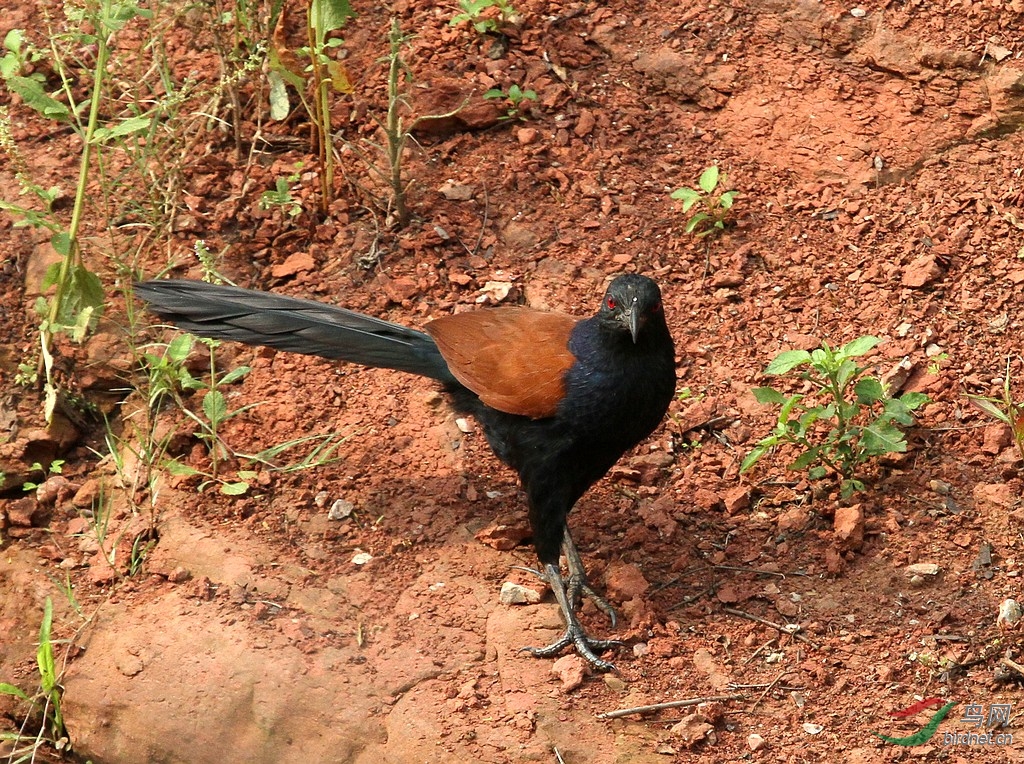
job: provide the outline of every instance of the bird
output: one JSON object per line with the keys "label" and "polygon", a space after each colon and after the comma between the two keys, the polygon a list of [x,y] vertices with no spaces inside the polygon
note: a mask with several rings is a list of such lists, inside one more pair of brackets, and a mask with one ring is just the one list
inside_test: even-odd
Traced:
{"label": "bird", "polygon": [[[584,318],[519,306],[485,308],[440,317],[426,323],[422,331],[321,302],[197,280],[161,279],[136,283],[135,292],[158,318],[199,336],[406,372],[435,380],[448,395],[455,411],[475,417],[496,457],[517,472],[527,500],[528,516],[539,569],[526,568],[550,586],[565,622],[565,633],[547,646],[521,648],[537,657],[552,657],[572,648],[598,672],[615,668],[599,655],[621,643],[615,640],[593,639],[584,629],[576,613],[585,595],[616,625],[615,609],[589,584],[584,564],[566,523],[573,505],[627,452],[649,436],[662,421],[675,392],[675,352],[658,285],[649,277],[629,272],[612,279],[595,314]],[[568,577],[561,575],[560,554],[565,556]]]}

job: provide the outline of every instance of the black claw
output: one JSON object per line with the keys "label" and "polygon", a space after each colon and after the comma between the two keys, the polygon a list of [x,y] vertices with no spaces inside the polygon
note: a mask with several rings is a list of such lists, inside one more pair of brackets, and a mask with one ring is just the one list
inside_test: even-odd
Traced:
{"label": "black claw", "polygon": [[567,648],[574,647],[579,655],[590,664],[593,669],[602,672],[615,671],[615,665],[600,658],[595,653],[623,645],[619,640],[603,640],[591,639],[579,628],[569,627],[560,639],[544,647],[522,647],[520,651],[529,653],[535,657],[544,658],[554,657]]}

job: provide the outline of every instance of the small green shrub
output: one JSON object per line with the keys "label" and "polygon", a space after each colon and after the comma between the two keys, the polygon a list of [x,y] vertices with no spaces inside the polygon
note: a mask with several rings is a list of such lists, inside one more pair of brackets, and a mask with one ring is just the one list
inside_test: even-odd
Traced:
{"label": "small green shrub", "polygon": [[721,174],[718,165],[712,165],[703,171],[698,181],[698,188],[681,187],[670,194],[671,198],[682,201],[682,211],[687,214],[697,205],[697,211],[688,219],[684,231],[689,234],[693,233],[699,237],[704,237],[724,230],[726,220],[739,191],[718,191],[726,185],[727,175]]}
{"label": "small green shrub", "polygon": [[[474,29],[479,35],[500,33],[502,25],[508,22],[516,13],[515,9],[508,0],[458,0],[462,12],[453,17],[449,23],[450,26],[457,26],[465,21],[470,22]],[[494,8],[498,13],[497,18],[493,14],[485,15],[488,10]]]}
{"label": "small green shrub", "polygon": [[754,447],[741,464],[741,473],[749,470],[766,454],[780,444],[792,444],[803,452],[787,467],[792,470],[806,470],[810,480],[819,480],[831,474],[839,477],[841,497],[845,498],[865,487],[858,474],[861,467],[875,457],[906,451],[907,445],[902,428],[915,424],[912,412],[930,400],[924,393],[908,392],[896,398],[890,397],[879,379],[868,373],[870,366],[860,366],[853,360],[868,353],[881,341],[878,337],[862,336],[833,351],[825,342],[814,351],[792,350],[781,353],[768,365],[765,374],[782,377],[800,369],[798,376],[816,389],[811,398],[801,394],[787,395],[771,387],[754,388],[753,392],[759,403],[781,407],[774,431]]}
{"label": "small green shrub", "polygon": [[508,105],[507,114],[500,119],[508,120],[517,118],[521,120],[525,119],[524,114],[524,101],[535,101],[538,95],[533,89],[522,90],[518,84],[512,84],[507,92],[494,88],[487,91],[482,95],[486,99],[504,99]]}

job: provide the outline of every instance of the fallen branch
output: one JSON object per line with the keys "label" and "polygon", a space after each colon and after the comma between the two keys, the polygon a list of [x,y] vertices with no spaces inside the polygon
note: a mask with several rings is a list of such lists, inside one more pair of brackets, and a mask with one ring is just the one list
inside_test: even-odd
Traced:
{"label": "fallen branch", "polygon": [[798,631],[801,627],[797,625],[783,625],[772,622],[741,610],[723,606],[723,610],[728,613],[772,627],[780,632],[791,636],[806,643],[815,649],[820,649],[820,646],[808,637]]}
{"label": "fallen branch", "polygon": [[725,696],[712,696],[665,702],[651,705],[628,708],[597,714],[597,719],[612,719],[634,714],[642,714],[662,710],[694,706],[702,703],[728,701],[744,699],[748,696],[741,694],[734,694]]}
{"label": "fallen branch", "polygon": [[754,712],[757,707],[771,690],[786,676],[794,672],[791,670],[787,670],[782,673],[773,681],[768,685],[754,703],[749,710],[750,713]]}

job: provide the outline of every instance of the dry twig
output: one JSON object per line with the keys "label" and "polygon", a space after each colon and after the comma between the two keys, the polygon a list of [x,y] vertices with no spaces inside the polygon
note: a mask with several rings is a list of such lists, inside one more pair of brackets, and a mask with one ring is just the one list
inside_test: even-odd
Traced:
{"label": "dry twig", "polygon": [[[782,633],[790,635],[797,639],[801,640],[815,649],[820,649],[819,645],[805,635],[786,626],[775,623],[743,611],[725,606],[723,610],[728,613],[772,627]],[[796,628],[801,628],[797,625]]]}
{"label": "dry twig", "polygon": [[740,694],[735,694],[724,696],[712,696],[695,698],[684,700],[672,701],[651,705],[620,709],[596,715],[600,719],[612,719],[634,714],[642,714],[662,710],[694,706],[703,703],[746,699],[746,695]]}

